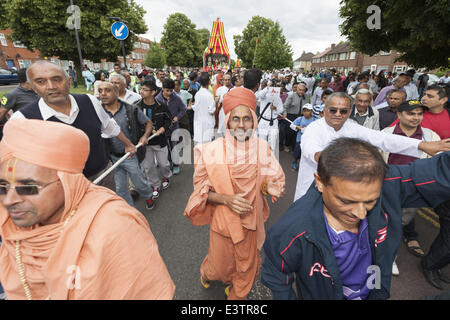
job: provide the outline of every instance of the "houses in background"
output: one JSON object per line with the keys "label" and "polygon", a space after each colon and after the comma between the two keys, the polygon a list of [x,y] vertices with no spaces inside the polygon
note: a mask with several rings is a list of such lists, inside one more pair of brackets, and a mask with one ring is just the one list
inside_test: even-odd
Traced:
{"label": "houses in background", "polygon": [[338,72],[346,74],[351,71],[356,72],[371,71],[379,72],[382,70],[396,72],[402,72],[408,70],[408,64],[401,61],[395,61],[401,55],[395,51],[385,52],[381,52],[375,55],[371,56],[360,53],[353,49],[348,41],[337,44],[331,44],[331,46],[318,54],[307,53],[303,52],[302,56],[294,61],[294,70],[306,72],[311,71],[320,71],[326,69],[336,69]]}

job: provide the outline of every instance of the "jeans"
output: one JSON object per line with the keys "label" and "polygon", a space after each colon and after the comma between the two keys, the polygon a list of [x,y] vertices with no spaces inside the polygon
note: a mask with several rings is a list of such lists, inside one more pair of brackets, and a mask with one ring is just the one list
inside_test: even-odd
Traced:
{"label": "jeans", "polygon": [[[114,169],[114,176],[116,187],[116,193],[132,206],[135,206],[131,196],[127,176],[129,176],[136,189],[137,192],[146,200],[152,197],[153,191],[147,183],[144,173],[141,169],[138,162],[136,155],[134,155],[131,159],[129,158],[122,162],[118,167]],[[120,158],[113,155],[111,155],[113,163],[116,163]]]}
{"label": "jeans", "polygon": [[403,208],[402,211],[402,228],[403,236],[408,242],[411,241],[416,240],[417,242],[418,234],[415,229],[415,220],[414,218],[418,211],[418,209],[416,208]]}
{"label": "jeans", "polygon": [[435,208],[435,212],[439,215],[440,230],[438,235],[432,244],[427,255],[424,258],[424,266],[426,269],[433,270],[441,269],[450,263],[450,199]]}

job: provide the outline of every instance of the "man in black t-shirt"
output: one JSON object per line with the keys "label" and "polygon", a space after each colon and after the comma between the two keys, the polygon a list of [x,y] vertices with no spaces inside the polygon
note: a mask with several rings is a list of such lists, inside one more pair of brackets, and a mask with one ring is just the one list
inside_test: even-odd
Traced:
{"label": "man in black t-shirt", "polygon": [[31,85],[27,82],[26,73],[26,67],[18,71],[19,86],[4,95],[1,100],[0,115],[0,139],[1,141],[3,126],[7,120],[7,115],[10,110],[14,112],[27,105],[39,99],[39,96],[32,90]]}
{"label": "man in black t-shirt", "polygon": [[[142,99],[136,103],[152,121],[153,125],[153,130],[152,135],[157,134],[157,137],[150,140],[146,148],[146,156],[142,163],[143,168],[148,182],[153,190],[153,198],[156,199],[159,195],[161,188],[164,190],[168,188],[172,174],[168,158],[169,152],[165,132],[169,129],[172,124],[172,115],[166,104],[165,104],[154,99],[158,89],[155,82],[146,80],[142,84],[140,91]],[[157,166],[159,166],[163,180],[161,181]]]}

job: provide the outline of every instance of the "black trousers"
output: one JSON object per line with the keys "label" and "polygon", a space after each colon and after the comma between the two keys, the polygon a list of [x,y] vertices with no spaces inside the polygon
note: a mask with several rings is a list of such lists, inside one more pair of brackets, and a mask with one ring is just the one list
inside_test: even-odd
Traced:
{"label": "black trousers", "polygon": [[[290,128],[290,124],[287,121],[283,120],[282,121],[286,123],[286,138],[285,145],[292,148],[292,150],[294,150],[296,142],[296,140],[297,132],[293,130]],[[298,117],[298,115],[292,114],[287,114],[287,118],[292,121],[296,120]]]}
{"label": "black trousers", "polygon": [[435,212],[439,215],[440,231],[438,235],[432,244],[428,253],[424,258],[424,266],[426,269],[433,270],[441,269],[450,263],[450,199],[435,208]]}

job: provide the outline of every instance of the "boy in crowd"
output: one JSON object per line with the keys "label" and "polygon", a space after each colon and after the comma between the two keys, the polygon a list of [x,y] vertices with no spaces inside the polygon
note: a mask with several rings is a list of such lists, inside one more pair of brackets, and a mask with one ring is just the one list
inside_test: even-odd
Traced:
{"label": "boy in crowd", "polygon": [[303,108],[303,116],[297,118],[290,126],[291,129],[298,132],[297,134],[293,157],[294,157],[294,161],[292,163],[292,169],[296,172],[298,169],[298,163],[300,159],[301,155],[301,149],[300,145],[302,133],[307,126],[312,122],[316,120],[312,115],[313,110],[313,106],[310,104],[306,104]]}

